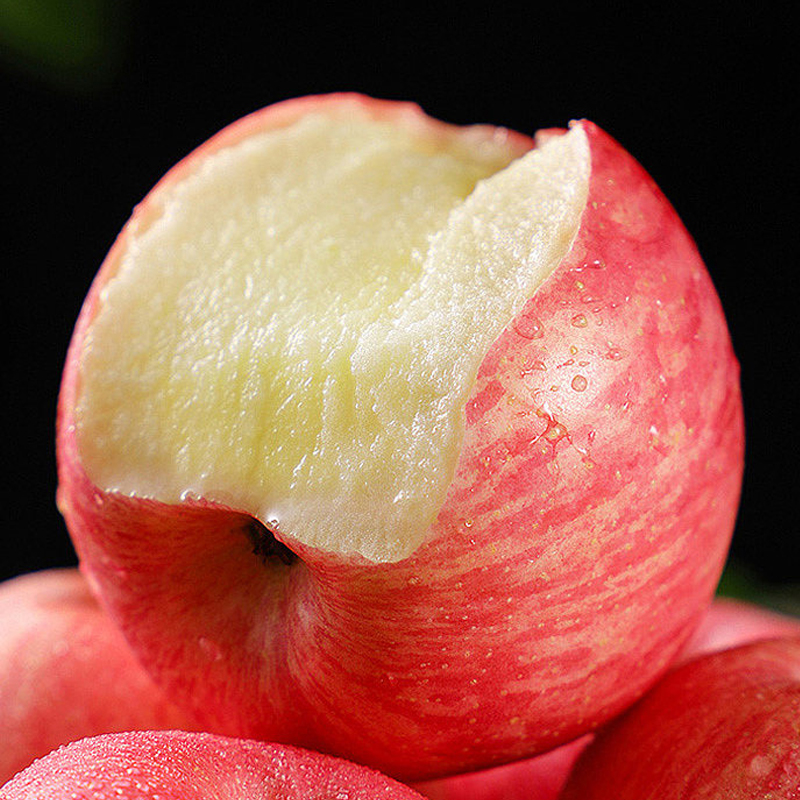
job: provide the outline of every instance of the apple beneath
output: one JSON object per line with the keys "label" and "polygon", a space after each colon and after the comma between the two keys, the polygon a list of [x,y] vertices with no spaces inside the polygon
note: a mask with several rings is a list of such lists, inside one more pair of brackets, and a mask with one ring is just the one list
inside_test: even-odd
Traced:
{"label": "apple beneath", "polygon": [[560,800],[679,800],[723,797],[730,800],[796,800],[800,786],[800,638],[763,641],[698,658],[670,674],[626,714],[611,723],[580,756]]}
{"label": "apple beneath", "polygon": [[283,800],[330,800],[335,797],[350,800],[420,800],[420,795],[411,789],[372,770],[332,757],[288,747],[194,732],[166,731],[119,733],[84,739],[61,748],[37,761],[0,789],[2,800],[63,800],[67,798],[117,798],[121,800],[138,800],[162,797],[171,800],[209,800],[214,797],[229,800],[261,800],[268,797]]}
{"label": "apple beneath", "polygon": [[124,639],[99,606],[77,569],[63,569],[27,574],[0,584],[0,771],[0,786],[28,764],[59,746],[86,736],[136,729],[197,728],[190,716],[173,705],[137,662]]}
{"label": "apple beneath", "polygon": [[491,766],[553,748],[595,728],[632,703],[662,674],[694,628],[713,592],[725,559],[739,499],[743,441],[738,369],[717,295],[692,241],[669,203],[634,159],[597,127],[586,121],[530,139],[489,125],[460,128],[430,119],[414,105],[332,94],[279,103],[230,126],[177,165],[140,204],[109,254],[84,304],[68,354],[58,409],[59,503],[85,569],[147,670],[212,731],[330,751],[410,781]]}

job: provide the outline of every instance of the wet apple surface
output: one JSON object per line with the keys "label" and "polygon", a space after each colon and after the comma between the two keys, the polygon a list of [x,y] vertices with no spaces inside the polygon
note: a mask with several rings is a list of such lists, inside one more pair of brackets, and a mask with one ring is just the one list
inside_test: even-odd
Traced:
{"label": "wet apple surface", "polygon": [[1,790],[3,800],[61,800],[65,798],[117,798],[121,800],[141,800],[145,798],[169,798],[173,800],[256,800],[260,798],[274,798],[282,800],[329,800],[334,797],[355,800],[372,800],[379,797],[389,800],[422,800],[417,792],[370,769],[321,754],[254,741],[235,739],[198,732],[172,731],[160,732],[144,731],[121,733],[82,739],[49,754],[18,775]]}

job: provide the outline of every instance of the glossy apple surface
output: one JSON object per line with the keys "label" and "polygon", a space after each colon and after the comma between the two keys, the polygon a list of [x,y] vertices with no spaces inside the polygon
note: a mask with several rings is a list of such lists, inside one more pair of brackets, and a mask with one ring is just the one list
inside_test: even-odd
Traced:
{"label": "glossy apple surface", "polygon": [[61,745],[86,736],[128,730],[196,727],[189,716],[169,701],[135,659],[120,632],[105,615],[77,570],[63,569],[27,574],[0,584],[0,780],[1,785],[34,760]]}
{"label": "glossy apple surface", "polygon": [[690,800],[721,797],[732,800],[795,800],[800,786],[800,638],[768,640],[697,658],[671,673],[627,713],[610,724],[583,753],[573,771],[562,796],[563,800],[599,800],[603,798],[647,800],[651,798]]}
{"label": "glossy apple surface", "polygon": [[[593,739],[593,733],[545,754],[511,764],[487,770],[420,783],[414,787],[430,800],[557,800],[578,757]],[[771,638],[790,638],[800,636],[800,619],[749,602],[718,596],[707,610],[696,632],[673,664],[672,669],[699,656]]]}
{"label": "glossy apple surface", "polygon": [[121,733],[84,739],[57,750],[34,763],[0,790],[2,800],[62,800],[66,798],[118,798],[122,800],[140,800],[160,797],[172,800],[208,800],[215,798],[230,800],[261,800],[268,797],[283,800],[330,800],[335,797],[353,800],[414,800],[420,797],[416,792],[372,770],[336,758],[294,748],[200,733],[166,731]]}
{"label": "glossy apple surface", "polygon": [[[633,157],[588,121],[529,140],[498,128],[455,128],[430,119],[414,106],[336,95],[280,103],[231,126],[174,168],[139,207],[116,242],[87,297],[69,351],[58,408],[59,502],[83,564],[140,658],[160,683],[216,732],[287,742],[339,754],[409,781],[491,766],[553,748],[598,726],[634,701],[668,667],[709,601],[724,563],[739,497],[743,441],[738,369],[719,302],[696,248],[671,206]],[[262,177],[255,164],[263,141],[269,166]],[[387,246],[400,272],[381,272]],[[350,273],[363,268],[365,289]]]}
{"label": "glossy apple surface", "polygon": [[572,742],[531,758],[486,770],[447,777],[415,784],[414,788],[429,800],[556,800],[564,786],[571,770],[581,753],[593,739],[591,733]]}
{"label": "glossy apple surface", "polygon": [[725,597],[718,597],[712,603],[679,659],[679,663],[705,653],[712,653],[768,638],[788,638],[800,636],[800,619],[794,616],[776,611],[747,601]]}

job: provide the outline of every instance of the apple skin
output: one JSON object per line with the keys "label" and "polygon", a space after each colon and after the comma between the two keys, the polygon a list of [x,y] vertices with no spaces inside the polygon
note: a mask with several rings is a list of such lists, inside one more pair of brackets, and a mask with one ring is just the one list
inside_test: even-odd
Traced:
{"label": "apple skin", "polygon": [[1,800],[62,800],[66,798],[118,798],[122,800],[147,800],[156,796],[173,800],[209,800],[214,797],[229,800],[260,800],[267,797],[283,800],[329,800],[334,797],[355,800],[419,800],[420,795],[411,789],[370,769],[329,756],[295,748],[194,732],[174,731],[154,732],[148,731],[111,734],[81,740],[61,748],[38,760],[0,790]]}
{"label": "apple skin", "polygon": [[587,734],[574,741],[537,756],[517,762],[477,772],[455,775],[413,785],[427,800],[557,800],[570,772],[581,753],[592,741],[593,735]]}
{"label": "apple skin", "polygon": [[[621,146],[591,123],[583,122],[593,157],[588,201],[572,250],[492,346],[480,369],[466,409],[463,443],[447,497],[425,543],[403,562],[381,564],[306,547],[283,533],[282,540],[299,559],[291,565],[253,555],[247,514],[195,498],[174,506],[104,491],[91,483],[81,464],[74,418],[81,348],[105,284],[114,273],[136,228],[160,210],[146,198],[114,245],[84,303],[67,357],[58,413],[59,501],[82,564],[141,660],[174,699],[197,712],[208,730],[232,735],[286,742],[344,756],[405,780],[421,780],[505,763],[551,749],[597,727],[631,704],[662,674],[691,634],[713,593],[727,553],[739,498],[743,458],[743,424],[737,365],[719,301],[704,265],[677,214],[642,168]],[[451,131],[412,106],[334,94],[278,104],[234,124],[175,167],[161,182],[177,181],[222,145],[295,118],[306,111],[355,102],[381,118]]]}
{"label": "apple skin", "polygon": [[0,583],[0,742],[0,785],[40,756],[65,743],[91,735],[136,729],[197,728],[189,715],[172,704],[137,662],[123,637],[99,606],[81,575],[73,568],[28,574]]}
{"label": "apple skin", "polygon": [[[594,734],[588,734],[574,741],[539,756],[488,770],[419,783],[414,787],[430,800],[557,800],[578,757],[594,738]],[[671,667],[673,669],[699,656],[770,638],[787,638],[800,636],[800,620],[748,602],[718,596],[708,609],[694,635]]]}
{"label": "apple skin", "polygon": [[800,638],[767,640],[699,657],[671,673],[626,714],[611,723],[580,756],[560,800],[629,800],[679,800],[723,797],[727,800],[796,800],[800,790]]}
{"label": "apple skin", "polygon": [[779,612],[748,602],[731,598],[719,597],[714,600],[677,662],[681,663],[705,653],[713,653],[741,645],[771,638],[790,638],[800,636],[800,618]]}

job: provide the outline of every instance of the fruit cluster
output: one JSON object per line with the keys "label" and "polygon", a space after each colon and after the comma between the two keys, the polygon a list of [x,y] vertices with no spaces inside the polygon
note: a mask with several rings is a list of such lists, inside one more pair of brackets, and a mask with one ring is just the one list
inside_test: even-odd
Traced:
{"label": "fruit cluster", "polygon": [[456,127],[429,118],[411,104],[331,94],[282,102],[232,124],[173,168],[138,207],[113,246],[86,299],[68,352],[58,409],[59,502],[82,568],[24,576],[0,587],[0,739],[0,798],[303,798],[405,798],[706,797],[709,785],[727,797],[795,797],[800,788],[800,622],[755,608],[712,600],[734,528],[743,467],[743,420],[738,368],[719,300],[690,236],[651,178],[621,146],[589,121],[527,137],[491,126]]}

